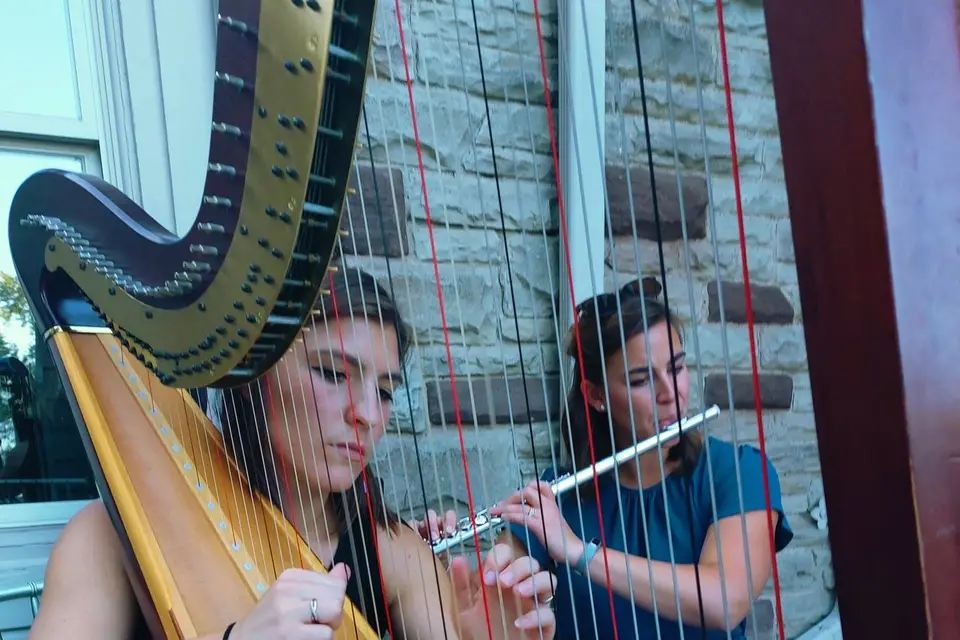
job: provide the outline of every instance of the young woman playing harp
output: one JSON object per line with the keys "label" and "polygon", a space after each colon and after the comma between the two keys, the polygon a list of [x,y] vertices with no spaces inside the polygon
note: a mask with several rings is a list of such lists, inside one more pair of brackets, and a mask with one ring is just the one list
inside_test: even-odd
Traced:
{"label": "young woman playing harp", "polygon": [[[208,640],[331,638],[341,623],[345,597],[350,597],[379,635],[387,634],[389,615],[395,638],[490,638],[483,599],[470,589],[486,589],[493,638],[552,638],[555,618],[546,602],[553,587],[552,577],[528,557],[517,557],[509,545],[499,545],[487,555],[483,570],[513,576],[509,583],[481,585],[459,569],[449,577],[422,539],[383,504],[378,484],[368,464],[389,420],[393,391],[408,344],[407,330],[392,300],[371,276],[356,269],[342,268],[333,274],[330,296],[324,296],[316,323],[273,369],[255,384],[229,392],[207,410],[218,416],[225,444],[252,485],[281,509],[328,569],[327,575],[296,569],[284,572],[247,616]],[[122,548],[101,502],[91,503],[68,524],[54,548],[47,569],[43,601],[29,637],[34,640],[68,637],[77,640],[138,638],[143,621],[122,563]],[[364,491],[369,492],[372,515]]]}
{"label": "young woman playing harp", "polygon": [[[794,536],[784,514],[777,472],[756,450],[690,431],[642,455],[607,474],[557,499],[548,483],[570,469],[549,469],[541,478],[489,510],[510,524],[499,538],[521,556],[529,553],[542,567],[557,567],[556,609],[558,638],[704,638],[744,638],[748,612],[767,582],[772,566],[763,466],[767,467],[775,549],[783,550]],[[596,461],[651,437],[687,415],[690,384],[680,324],[658,298],[659,283],[633,281],[615,294],[601,294],[578,307],[579,349],[571,328],[567,354],[577,361],[561,430],[577,471],[591,466],[591,442]],[[422,528],[438,530],[456,523],[456,514],[447,513],[442,523],[431,513]],[[599,548],[602,528],[607,549]]]}

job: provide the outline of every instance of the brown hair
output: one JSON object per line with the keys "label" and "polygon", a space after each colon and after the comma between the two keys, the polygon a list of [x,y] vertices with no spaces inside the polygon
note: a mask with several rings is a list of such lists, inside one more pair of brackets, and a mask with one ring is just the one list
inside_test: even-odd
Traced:
{"label": "brown hair", "polygon": [[[604,377],[605,367],[612,357],[622,357],[620,353],[626,341],[645,332],[644,328],[668,322],[682,335],[676,316],[654,296],[660,290],[659,283],[644,281],[642,293],[635,283],[631,291],[630,285],[615,294],[603,294],[580,305],[579,318],[567,334],[566,353],[575,360],[573,382],[568,394],[566,407],[561,425],[562,436],[567,452],[579,470],[591,466],[590,445],[591,436],[596,461],[615,453],[606,415],[595,409],[587,402],[583,385],[584,378],[605,391],[606,383]],[[697,430],[683,431],[679,441],[670,451],[666,460],[681,462],[670,475],[683,475],[691,472],[696,465],[702,446],[702,436]],[[579,349],[576,341],[579,332]]]}
{"label": "brown hair", "polygon": [[[223,391],[222,401],[223,429],[227,448],[247,477],[252,487],[270,500],[277,508],[281,508],[280,470],[276,468],[273,457],[262,445],[267,428],[262,396],[253,384]],[[365,318],[392,326],[396,332],[401,363],[405,358],[409,345],[409,333],[392,298],[373,276],[357,268],[340,266],[327,280],[329,292],[318,300],[318,307],[322,307],[327,313],[316,318],[319,323],[323,317],[333,320],[334,300],[338,318]],[[366,477],[373,522],[392,532],[401,521],[400,516],[385,506],[381,484],[371,466],[367,466],[347,492],[334,494],[331,498],[342,527],[349,527],[355,519],[368,511],[364,483]]]}

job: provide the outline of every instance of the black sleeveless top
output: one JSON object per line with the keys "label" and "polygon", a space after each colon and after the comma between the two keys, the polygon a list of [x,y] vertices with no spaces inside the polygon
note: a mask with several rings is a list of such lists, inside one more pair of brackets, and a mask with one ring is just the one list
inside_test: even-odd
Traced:
{"label": "black sleeveless top", "polygon": [[388,614],[386,599],[383,592],[383,581],[374,537],[375,533],[368,515],[364,514],[354,518],[353,523],[346,532],[341,534],[333,562],[327,570],[339,563],[343,563],[350,567],[351,576],[347,586],[346,595],[380,637],[385,636],[388,630],[387,618]]}

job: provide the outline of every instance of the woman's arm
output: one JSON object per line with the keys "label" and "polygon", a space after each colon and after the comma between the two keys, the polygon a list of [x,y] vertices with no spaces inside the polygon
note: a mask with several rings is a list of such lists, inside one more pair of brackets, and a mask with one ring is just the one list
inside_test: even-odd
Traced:
{"label": "woman's arm", "polygon": [[131,637],[136,623],[138,606],[124,568],[122,547],[101,501],[94,501],[85,507],[68,522],[51,552],[46,570],[44,589],[37,617],[28,636],[29,640],[56,640],[67,637],[76,640],[101,640],[105,638],[125,639]]}
{"label": "woman's arm", "polygon": [[[753,602],[761,593],[770,574],[771,562],[766,511],[756,511],[745,514],[747,537],[745,546],[740,515],[721,519],[708,529],[699,561],[697,565],[706,626],[715,629],[731,629],[740,624],[747,615]],[[610,584],[615,593],[628,599],[632,597],[640,607],[652,611],[654,607],[651,591],[651,571],[656,599],[656,613],[663,618],[678,620],[677,600],[678,593],[683,624],[697,627],[701,625],[696,575],[694,564],[676,565],[676,585],[674,584],[673,565],[668,562],[654,561],[608,549],[606,553]],[[607,584],[607,571],[601,549],[593,557],[588,566],[589,579],[598,584]],[[751,592],[746,561],[748,553],[752,588]],[[720,542],[721,556],[717,555],[717,538]],[[721,582],[720,560],[724,571]]]}
{"label": "woman's arm", "polygon": [[457,614],[453,589],[446,570],[423,540],[408,527],[401,525],[397,536],[391,536],[379,529],[378,536],[380,547],[379,557],[386,585],[385,589],[394,636],[401,640],[409,638],[446,638],[456,640],[466,637],[457,626]]}

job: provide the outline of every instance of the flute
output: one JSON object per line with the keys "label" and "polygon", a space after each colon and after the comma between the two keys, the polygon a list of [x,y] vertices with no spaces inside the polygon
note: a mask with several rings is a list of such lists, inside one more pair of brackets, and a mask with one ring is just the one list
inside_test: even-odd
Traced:
{"label": "flute", "polygon": [[[678,437],[682,431],[697,428],[706,422],[719,416],[720,410],[716,404],[703,412],[672,424],[659,433],[577,472],[566,474],[549,483],[553,493],[556,497],[584,484],[595,477],[607,472],[634,458],[658,447],[660,443]],[[442,553],[459,544],[491,529],[501,529],[505,524],[502,518],[488,515],[488,510],[484,509],[476,514],[472,519],[468,516],[460,519],[456,525],[454,533],[447,537],[429,543],[435,554]]]}

